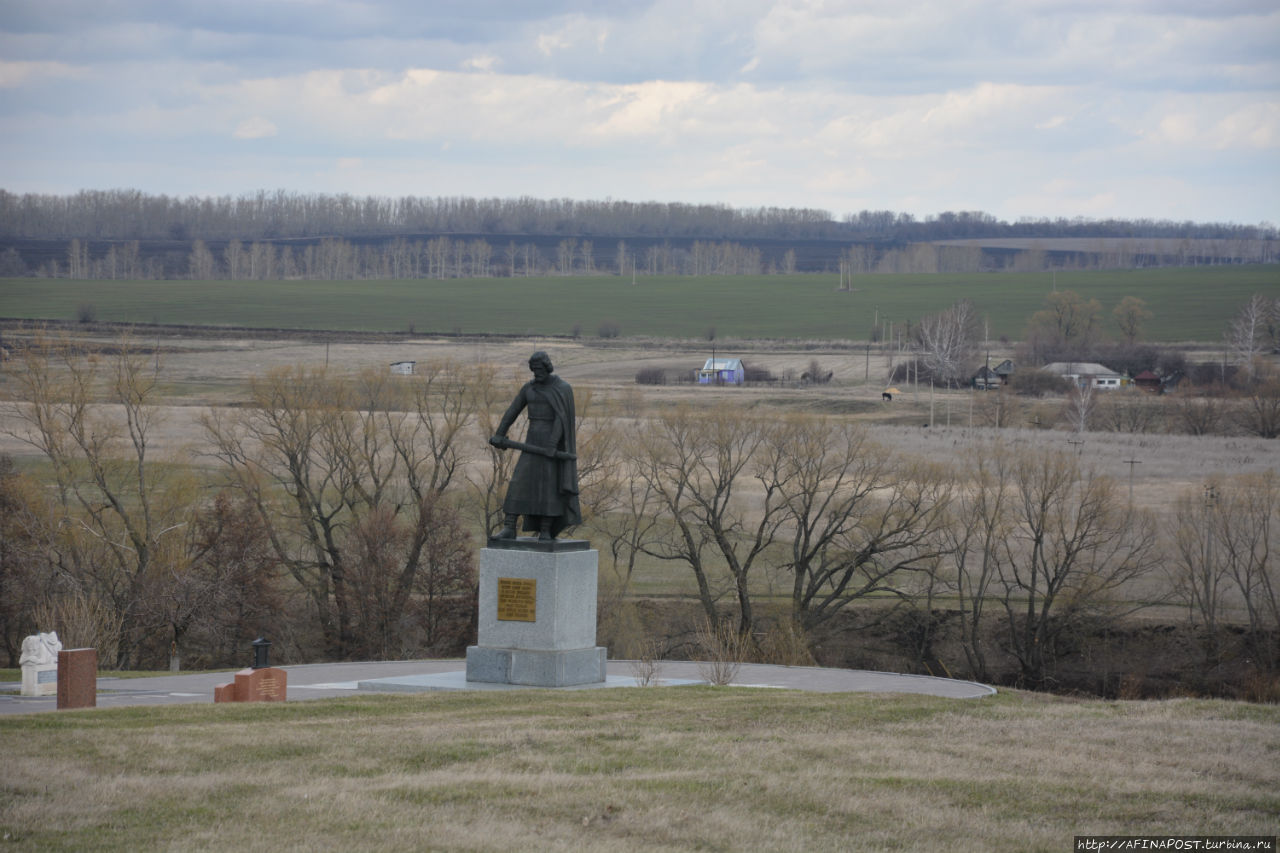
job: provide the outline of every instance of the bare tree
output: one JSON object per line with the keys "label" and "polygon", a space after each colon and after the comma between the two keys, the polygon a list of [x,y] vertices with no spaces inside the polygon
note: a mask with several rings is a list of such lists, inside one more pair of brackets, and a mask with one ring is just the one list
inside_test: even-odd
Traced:
{"label": "bare tree", "polygon": [[1074,358],[1083,352],[1092,342],[1099,324],[1102,308],[1097,299],[1085,299],[1073,290],[1049,293],[1045,300],[1046,308],[1033,314],[1029,322],[1026,338],[1033,359],[1042,363],[1050,361]]}
{"label": "bare tree", "polygon": [[433,573],[456,573],[454,562],[432,563],[432,555],[450,555],[451,549],[435,546],[456,536],[456,517],[441,510],[439,503],[452,484],[462,462],[461,437],[472,416],[466,380],[455,365],[430,364],[406,384],[380,373],[364,373],[354,383],[302,368],[274,371],[251,384],[251,404],[242,410],[206,417],[206,433],[229,473],[231,485],[253,504],[266,528],[277,559],[313,601],[329,656],[340,658],[357,653],[380,656],[395,653],[393,638],[425,577]]}
{"label": "bare tree", "polygon": [[1032,686],[1044,686],[1050,677],[1049,666],[1058,651],[1060,640],[1087,619],[1114,615],[1122,609],[1116,592],[1154,567],[1158,559],[1154,521],[1144,514],[1126,510],[1111,478],[1082,467],[1076,455],[1056,451],[1025,452],[1013,461],[1012,482],[1017,492],[1010,505],[1011,528],[995,554],[1010,649],[1020,663],[1022,681]]}
{"label": "bare tree", "polygon": [[1241,308],[1233,320],[1229,323],[1226,333],[1226,340],[1232,362],[1240,366],[1248,380],[1253,380],[1257,367],[1258,361],[1267,349],[1267,331],[1271,320],[1272,302],[1260,294],[1254,294]]}
{"label": "bare tree", "polygon": [[214,258],[212,253],[201,240],[196,240],[193,244],[188,261],[189,277],[194,280],[206,281],[214,278]]}
{"label": "bare tree", "polygon": [[1145,300],[1131,296],[1125,296],[1113,310],[1113,316],[1118,327],[1127,342],[1132,345],[1141,337],[1144,325],[1155,315],[1147,308]]}
{"label": "bare tree", "polygon": [[1208,643],[1209,656],[1212,661],[1217,655],[1217,635],[1225,600],[1228,572],[1226,562],[1221,553],[1222,543],[1219,499],[1222,487],[1219,481],[1205,486],[1203,497],[1191,490],[1184,492],[1176,498],[1171,534],[1172,547],[1168,564],[1172,589],[1176,597],[1186,605],[1192,621],[1203,625]]}
{"label": "bare tree", "polygon": [[153,434],[161,418],[154,401],[160,377],[158,358],[139,354],[129,339],[118,343],[118,354],[106,359],[81,354],[70,341],[39,341],[27,351],[13,377],[20,402],[10,405],[18,427],[10,433],[38,450],[49,462],[53,488],[44,537],[50,560],[72,591],[111,608],[120,626],[121,640],[113,664],[124,669],[132,663],[148,628],[146,599],[160,574],[183,570],[189,558],[186,532],[195,504],[195,490],[180,468],[152,457]]}
{"label": "bare tree", "polygon": [[1252,386],[1234,410],[1235,420],[1241,430],[1249,434],[1265,438],[1280,438],[1280,377],[1267,370],[1258,373]]}
{"label": "bare tree", "polygon": [[1219,433],[1226,419],[1227,402],[1217,395],[1210,395],[1207,389],[1192,389],[1184,390],[1173,402],[1173,421],[1179,431],[1192,435],[1210,435]]}
{"label": "bare tree", "polygon": [[1280,628],[1280,572],[1275,553],[1280,546],[1280,478],[1274,470],[1262,474],[1244,475],[1223,484],[1217,506],[1219,555],[1242,600],[1247,617],[1250,637],[1259,663],[1265,668],[1274,670],[1279,665],[1280,641],[1276,633]]}
{"label": "bare tree", "polygon": [[520,380],[513,376],[507,381],[501,381],[491,367],[481,365],[475,369],[470,384],[471,403],[475,416],[472,422],[472,435],[476,443],[484,447],[487,455],[487,464],[476,466],[466,476],[475,503],[478,508],[485,537],[496,534],[502,525],[503,517],[501,488],[509,482],[517,455],[490,446],[486,440],[495,433],[502,414],[520,386]]}
{"label": "bare tree", "polygon": [[750,583],[752,570],[775,539],[783,502],[776,488],[764,483],[764,494],[748,502],[739,494],[747,485],[744,477],[765,434],[759,419],[723,407],[706,414],[682,408],[656,418],[642,430],[629,463],[650,490],[667,527],[645,545],[645,552],[657,558],[685,562],[694,574],[704,612],[713,623],[719,621],[715,572],[722,566],[739,609],[738,631],[747,635],[754,624]]}
{"label": "bare tree", "polygon": [[239,280],[245,275],[247,263],[246,254],[239,240],[231,240],[224,252],[224,263],[228,279]]}
{"label": "bare tree", "polygon": [[154,590],[146,599],[149,620],[168,629],[169,650],[189,665],[228,666],[245,660],[248,639],[269,634],[279,643],[282,635],[289,633],[290,619],[281,617],[287,610],[284,596],[277,583],[276,560],[269,547],[265,530],[252,506],[220,491],[210,505],[200,507],[190,528],[191,559],[186,565],[170,567],[156,579]]}
{"label": "bare tree", "polygon": [[761,447],[756,475],[766,494],[781,497],[776,538],[788,546],[788,558],[778,569],[790,576],[792,619],[805,632],[827,621],[853,601],[877,593],[900,593],[902,574],[927,568],[939,554],[938,535],[950,498],[950,480],[933,466],[897,458],[885,448],[872,443],[859,426],[796,416],[769,427]]}
{"label": "bare tree", "polygon": [[1096,393],[1091,377],[1082,377],[1081,381],[1074,384],[1069,393],[1063,410],[1065,418],[1071,428],[1078,432],[1084,432],[1090,428],[1096,406]]}
{"label": "bare tree", "polygon": [[1164,399],[1143,394],[1117,393],[1103,393],[1094,410],[1094,420],[1102,429],[1126,433],[1148,433],[1156,431],[1165,407]]}
{"label": "bare tree", "polygon": [[10,667],[18,667],[21,644],[25,637],[41,629],[34,620],[35,610],[55,593],[57,582],[44,543],[50,530],[56,529],[57,521],[42,512],[50,503],[41,495],[43,489],[33,477],[18,473],[12,457],[0,454],[0,639]]}
{"label": "bare tree", "polygon": [[1011,463],[999,446],[975,447],[967,468],[967,479],[960,487],[943,533],[955,574],[955,584],[961,627],[961,644],[973,677],[985,680],[989,678],[986,638],[987,605],[999,582],[999,560],[1001,549],[1013,530],[1015,519],[1012,510],[1016,494]]}
{"label": "bare tree", "polygon": [[[655,505],[652,486],[644,478],[630,476],[624,465],[611,465],[586,502],[589,511],[584,513],[584,522],[606,545],[604,549],[616,582],[615,587],[619,596],[627,594],[639,558],[659,527],[659,515],[654,511]],[[634,451],[619,449],[619,458],[634,457]],[[624,442],[635,442],[636,436],[632,434],[624,438]]]}
{"label": "bare tree", "polygon": [[557,270],[560,275],[571,275],[574,267],[574,261],[577,251],[577,238],[568,238],[561,241],[557,247]]}
{"label": "bare tree", "polygon": [[941,313],[924,317],[919,323],[917,333],[922,360],[930,377],[947,385],[958,384],[968,367],[976,348],[978,331],[977,315],[971,302],[966,299],[957,302]]}

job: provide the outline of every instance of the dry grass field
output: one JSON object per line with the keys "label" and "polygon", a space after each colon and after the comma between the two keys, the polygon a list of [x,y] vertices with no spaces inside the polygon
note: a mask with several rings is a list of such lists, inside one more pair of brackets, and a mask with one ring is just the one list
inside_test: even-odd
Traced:
{"label": "dry grass field", "polygon": [[1205,700],[1146,702],[1079,701],[1013,691],[982,700],[720,688],[658,687],[594,691],[383,696],[255,706],[174,706],[19,716],[0,719],[0,836],[22,850],[236,849],[241,850],[848,850],[1063,851],[1077,834],[1275,835],[1280,800],[1280,708]]}
{"label": "dry grass field", "polygon": [[[559,374],[575,387],[590,416],[632,418],[680,405],[707,409],[718,406],[763,413],[810,412],[863,422],[878,442],[901,452],[945,460],[995,447],[1052,446],[1075,450],[1128,485],[1132,473],[1135,504],[1159,511],[1168,510],[1179,491],[1201,487],[1209,477],[1280,469],[1280,449],[1274,441],[1243,437],[1210,437],[1102,432],[1075,433],[1048,427],[1057,419],[1063,401],[1051,398],[1027,404],[1020,426],[997,430],[980,426],[982,405],[990,403],[981,392],[931,390],[899,382],[901,394],[888,404],[881,399],[890,360],[883,354],[818,342],[782,345],[754,342],[718,344],[718,355],[740,357],[750,366],[768,370],[782,382],[741,388],[698,386],[685,381],[656,387],[635,384],[637,370],[659,367],[671,377],[690,376],[711,354],[709,343],[625,341],[605,345],[558,339],[422,339],[320,342],[300,339],[214,338],[162,338],[136,341],[138,345],[159,347],[164,413],[155,451],[199,464],[202,433],[198,421],[208,407],[235,405],[245,399],[248,382],[274,368],[302,365],[351,374],[367,369],[386,370],[391,362],[444,360],[493,366],[514,385],[528,378],[524,363],[534,349],[548,350]],[[35,451],[12,435],[17,427],[10,410],[0,404],[0,453],[31,459]],[[794,381],[815,361],[834,376],[828,384],[810,385]],[[0,368],[0,400],[12,398],[14,360]],[[114,339],[105,336],[97,341],[110,346]]]}

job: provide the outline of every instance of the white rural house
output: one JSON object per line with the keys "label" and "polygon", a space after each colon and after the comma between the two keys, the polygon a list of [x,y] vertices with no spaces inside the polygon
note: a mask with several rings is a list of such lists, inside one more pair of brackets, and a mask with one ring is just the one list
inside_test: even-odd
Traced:
{"label": "white rural house", "polygon": [[400,361],[391,363],[390,368],[391,374],[398,375],[413,375],[415,372],[416,361]]}
{"label": "white rural house", "polygon": [[1129,386],[1131,379],[1114,371],[1102,364],[1085,362],[1055,362],[1045,366],[1043,370],[1070,380],[1080,386],[1090,385],[1101,390],[1115,390]]}
{"label": "white rural house", "polygon": [[708,358],[702,369],[697,372],[696,376],[698,384],[742,384],[745,380],[745,369],[741,360],[736,358]]}

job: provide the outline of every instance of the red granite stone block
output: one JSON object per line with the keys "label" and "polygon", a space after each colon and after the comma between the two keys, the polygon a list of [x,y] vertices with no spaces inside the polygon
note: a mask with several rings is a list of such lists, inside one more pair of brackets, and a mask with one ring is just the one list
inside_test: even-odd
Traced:
{"label": "red granite stone block", "polygon": [[216,686],[214,692],[214,702],[222,702],[286,701],[287,689],[287,674],[284,670],[272,667],[257,669],[247,668],[236,673],[234,682]]}
{"label": "red granite stone block", "polygon": [[245,670],[235,675],[237,700],[246,702],[267,701],[286,701],[287,674],[284,670],[272,667]]}
{"label": "red granite stone block", "polygon": [[57,700],[56,705],[57,709],[96,708],[97,654],[95,648],[63,650],[58,652]]}

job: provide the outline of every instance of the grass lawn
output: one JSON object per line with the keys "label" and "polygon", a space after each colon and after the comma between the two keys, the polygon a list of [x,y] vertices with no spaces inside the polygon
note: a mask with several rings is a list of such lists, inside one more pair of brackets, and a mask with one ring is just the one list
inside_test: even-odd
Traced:
{"label": "grass lawn", "polygon": [[[150,678],[172,674],[168,670],[160,671],[148,671],[128,670],[122,671],[99,669],[96,677],[103,678],[117,678],[121,679]],[[20,682],[22,677],[20,668],[0,668],[0,682]],[[184,670],[179,674],[188,675],[204,672],[237,671],[232,669],[225,670]]]}
{"label": "grass lawn", "polygon": [[273,705],[185,706],[44,713],[0,718],[0,837],[26,850],[201,848],[261,850],[848,850],[933,849],[989,851],[1069,850],[1076,834],[1275,834],[1280,810],[1280,708],[1219,701],[1099,702],[1014,692],[980,700],[682,687],[565,692],[469,693],[358,697]]}
{"label": "grass lawn", "polygon": [[943,275],[870,275],[855,277],[853,293],[836,292],[836,275],[641,278],[636,285],[613,276],[523,279],[213,282],[0,279],[0,316],[73,321],[83,306],[91,306],[98,321],[348,330],[527,334],[595,336],[603,324],[614,323],[622,335],[701,339],[713,327],[719,337],[819,340],[867,339],[877,318],[901,325],[945,308],[961,298],[968,298],[990,322],[990,337],[1021,338],[1030,315],[1041,308],[1050,289],[1074,290],[1103,304],[1103,328],[1114,335],[1111,311],[1125,295],[1143,298],[1154,315],[1145,334],[1149,340],[1219,342],[1226,324],[1253,292],[1280,295],[1280,266],[1233,266],[1122,271]]}

